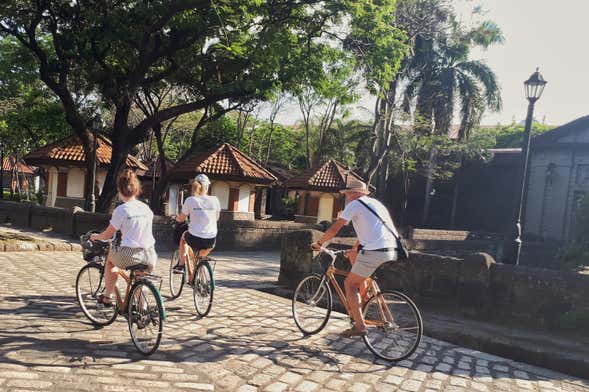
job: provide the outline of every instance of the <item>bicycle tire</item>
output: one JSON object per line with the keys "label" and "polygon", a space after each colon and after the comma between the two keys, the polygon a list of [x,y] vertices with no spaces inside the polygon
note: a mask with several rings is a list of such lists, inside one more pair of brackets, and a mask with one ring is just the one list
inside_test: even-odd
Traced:
{"label": "bicycle tire", "polygon": [[[195,281],[193,285],[193,296],[196,312],[201,317],[206,317],[209,313],[212,307],[214,292],[214,278],[211,266],[207,261],[201,261],[198,265],[195,272]],[[206,297],[208,298],[208,302],[202,306],[199,306],[197,296],[204,299]],[[201,281],[201,273],[208,275],[209,279],[208,283]],[[198,295],[202,293],[206,295]]]}
{"label": "bicycle tire", "polygon": [[367,334],[363,336],[364,342],[371,352],[379,358],[392,362],[397,362],[405,359],[411,356],[415,352],[419,345],[423,335],[423,321],[419,309],[411,299],[406,295],[397,291],[386,290],[388,291],[383,291],[372,297],[366,302],[363,308],[363,313],[366,320],[368,310],[371,305],[378,297],[393,296],[401,299],[406,303],[413,314],[417,326],[405,329],[410,330],[416,329],[416,335],[410,347],[401,354],[403,355],[394,356],[388,355],[379,350],[374,343],[370,341],[370,325],[367,330]]}
{"label": "bicycle tire", "polygon": [[[186,266],[183,274],[179,274],[174,272],[174,267],[179,260],[179,254],[178,250],[175,250],[170,261],[169,276],[169,287],[171,299],[177,299],[181,295],[186,279]],[[179,278],[177,277],[181,277],[179,280],[179,284],[174,280]]]}
{"label": "bicycle tire", "polygon": [[[99,305],[96,300],[96,296],[104,290],[104,267],[99,264],[89,263],[80,269],[76,278],[76,298],[85,316],[96,326],[106,326],[112,324],[117,317],[118,313],[116,303],[110,308],[99,309]],[[84,276],[87,273],[89,278],[88,280],[90,287],[89,293],[81,289],[82,285],[86,280]],[[96,307],[96,313],[100,313],[103,317],[99,318],[94,314],[88,306],[95,303]],[[99,276],[98,283],[92,282],[91,271],[95,271],[95,275]],[[89,299],[88,304],[86,304],[85,298]]]}
{"label": "bicycle tire", "polygon": [[[330,317],[333,301],[331,290],[327,280],[323,280],[324,276],[316,274],[311,274],[303,279],[298,285],[293,295],[292,302],[292,312],[295,323],[301,332],[306,335],[312,335],[320,332],[326,325]],[[326,299],[325,307],[317,306],[321,308],[325,309],[325,314],[317,327],[309,328],[304,326],[300,317],[301,312],[297,309],[297,304],[301,303],[297,299],[301,294],[305,284],[308,284],[314,280],[317,285],[317,291],[310,298],[314,298],[319,291],[321,289],[325,290],[326,294],[325,301]],[[321,293],[320,300],[324,297]],[[316,307],[313,303],[312,307]]]}
{"label": "bicycle tire", "polygon": [[[163,302],[161,296],[155,286],[149,281],[145,279],[140,279],[134,283],[126,299],[127,303],[127,318],[129,330],[133,343],[139,352],[146,356],[153,354],[159,347],[163,333],[163,325],[166,318]],[[139,328],[139,321],[137,315],[137,311],[134,305],[133,301],[138,290],[142,291],[141,295],[143,295],[143,287],[153,294],[155,301],[155,305],[157,308],[157,313],[152,313],[152,309],[149,308],[149,301],[146,305],[146,309],[141,312],[148,311],[149,317],[147,323],[154,323],[154,315],[157,315],[157,331],[154,342],[150,348],[146,349],[139,343],[139,339],[133,329],[133,325],[136,324],[138,329],[146,329],[145,326],[143,328]],[[143,322],[146,320],[140,320]]]}

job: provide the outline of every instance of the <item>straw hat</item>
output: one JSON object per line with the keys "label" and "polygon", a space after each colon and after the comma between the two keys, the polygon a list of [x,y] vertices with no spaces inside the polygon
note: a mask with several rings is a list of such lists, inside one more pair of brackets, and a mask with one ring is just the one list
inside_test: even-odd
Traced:
{"label": "straw hat", "polygon": [[340,189],[340,193],[351,193],[349,192],[363,193],[367,195],[371,193],[366,184],[366,183],[358,181],[355,181],[355,182],[348,184],[346,188],[341,190]]}

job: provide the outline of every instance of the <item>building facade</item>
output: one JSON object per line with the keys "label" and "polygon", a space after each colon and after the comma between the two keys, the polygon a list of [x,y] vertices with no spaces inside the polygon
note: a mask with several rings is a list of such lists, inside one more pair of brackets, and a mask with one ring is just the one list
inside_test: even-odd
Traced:
{"label": "building facade", "polygon": [[168,194],[168,204],[166,210],[166,215],[174,215],[179,213],[184,199],[190,195],[190,183],[197,174],[206,174],[211,180],[210,194],[218,197],[223,212],[223,217],[238,220],[255,220],[255,213],[265,210],[264,202],[267,187],[274,183],[277,179],[274,175],[245,154],[232,145],[225,143],[212,150],[204,152],[189,152],[169,171],[170,183]]}
{"label": "building facade", "polygon": [[[86,169],[86,158],[81,140],[76,136],[72,136],[46,145],[26,155],[23,159],[28,163],[42,168],[45,176],[45,196],[44,205],[50,207],[71,208],[75,206],[83,207],[86,195],[86,183],[90,178],[89,174]],[[99,194],[102,189],[111,160],[112,152],[112,145],[109,139],[99,134],[97,141],[97,155],[96,186]],[[133,156],[129,155],[126,161],[126,166],[136,170],[147,170],[146,166]]]}
{"label": "building facade", "polygon": [[532,144],[526,205],[524,230],[527,236],[569,242],[575,237],[575,220],[580,201],[589,194],[589,116],[585,116],[533,138]]}

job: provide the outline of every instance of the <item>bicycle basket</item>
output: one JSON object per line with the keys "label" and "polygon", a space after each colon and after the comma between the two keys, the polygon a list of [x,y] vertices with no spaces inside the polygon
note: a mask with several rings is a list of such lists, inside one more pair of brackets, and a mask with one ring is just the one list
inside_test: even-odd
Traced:
{"label": "bicycle basket", "polygon": [[82,248],[83,257],[85,261],[89,262],[93,261],[97,258],[103,258],[107,255],[109,247],[109,243],[100,241],[91,241],[89,236],[93,233],[97,233],[97,231],[90,231],[80,237],[80,241]]}
{"label": "bicycle basket", "polygon": [[181,223],[174,223],[172,236],[173,244],[177,246],[180,242],[181,237],[184,232],[188,230],[188,224],[185,222]]}

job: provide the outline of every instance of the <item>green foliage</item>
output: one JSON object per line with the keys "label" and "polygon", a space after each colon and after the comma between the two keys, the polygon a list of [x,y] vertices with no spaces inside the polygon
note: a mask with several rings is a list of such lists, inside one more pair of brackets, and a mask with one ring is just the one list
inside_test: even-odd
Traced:
{"label": "green foliage", "polygon": [[70,134],[71,130],[65,119],[63,108],[54,95],[39,81],[34,60],[30,54],[25,50],[12,38],[0,38],[0,140],[4,143],[7,153],[17,153],[21,156],[32,148],[40,146]]}
{"label": "green foliage", "polygon": [[[478,128],[473,132],[480,137],[482,136],[495,138],[496,141],[494,145],[495,148],[517,148],[521,147],[523,143],[524,125],[511,124],[506,126],[498,126],[494,128]],[[554,127],[541,123],[533,122],[531,133],[533,137],[553,129]]]}

